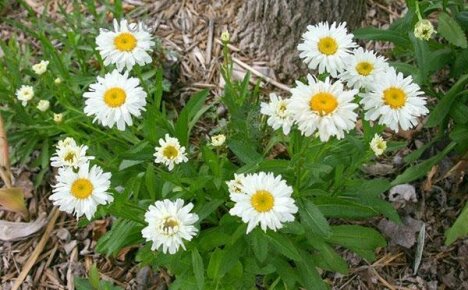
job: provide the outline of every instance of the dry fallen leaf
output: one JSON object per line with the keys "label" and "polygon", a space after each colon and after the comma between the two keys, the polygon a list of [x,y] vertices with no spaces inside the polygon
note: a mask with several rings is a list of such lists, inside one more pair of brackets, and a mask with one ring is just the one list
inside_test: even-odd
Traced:
{"label": "dry fallen leaf", "polygon": [[406,248],[411,248],[415,244],[416,240],[416,233],[420,230],[423,223],[419,220],[416,220],[408,216],[402,219],[402,224],[397,224],[389,220],[383,219],[379,222],[378,227],[383,233],[391,239],[391,243],[397,244],[402,246]]}
{"label": "dry fallen leaf", "polygon": [[0,206],[2,206],[8,210],[21,213],[27,220],[29,217],[29,212],[25,205],[24,198],[23,189],[16,187],[11,188],[0,188]]}
{"label": "dry fallen leaf", "polygon": [[414,186],[413,186],[409,184],[400,184],[402,185],[397,185],[390,189],[389,194],[389,200],[393,202],[396,202],[405,203],[409,201],[413,202],[417,202],[417,198],[416,193]]}
{"label": "dry fallen leaf", "polygon": [[14,241],[23,239],[39,231],[47,222],[47,218],[45,213],[41,213],[38,218],[34,221],[29,223],[18,222],[0,221],[0,240],[5,241]]}

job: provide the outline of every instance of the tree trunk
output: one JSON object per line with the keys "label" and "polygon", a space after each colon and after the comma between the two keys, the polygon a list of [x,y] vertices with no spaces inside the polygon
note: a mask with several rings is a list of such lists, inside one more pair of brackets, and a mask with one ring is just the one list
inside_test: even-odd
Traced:
{"label": "tree trunk", "polygon": [[299,58],[296,45],[301,41],[301,36],[306,30],[307,25],[314,24],[321,21],[338,22],[346,21],[349,29],[359,25],[365,13],[365,0],[245,0],[237,15],[237,29],[234,33],[233,38],[238,41],[243,50],[257,57],[268,59],[271,65],[278,74],[280,80],[306,71],[306,67]]}

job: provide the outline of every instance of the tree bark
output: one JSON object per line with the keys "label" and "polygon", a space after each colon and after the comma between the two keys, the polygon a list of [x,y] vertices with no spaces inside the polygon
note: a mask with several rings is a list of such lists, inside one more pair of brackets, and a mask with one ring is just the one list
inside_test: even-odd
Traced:
{"label": "tree bark", "polygon": [[312,25],[321,21],[338,22],[346,21],[349,29],[359,25],[365,13],[365,0],[245,0],[238,13],[236,21],[238,27],[233,36],[234,40],[239,42],[240,48],[252,55],[269,60],[270,64],[276,71],[280,80],[306,72],[306,67],[299,58],[296,45],[301,41],[301,36],[306,30],[307,25]]}

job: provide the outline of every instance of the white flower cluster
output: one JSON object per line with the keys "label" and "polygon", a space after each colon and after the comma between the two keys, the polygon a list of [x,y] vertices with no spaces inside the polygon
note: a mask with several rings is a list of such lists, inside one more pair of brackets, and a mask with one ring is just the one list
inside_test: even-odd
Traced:
{"label": "white flower cluster", "polygon": [[[23,85],[18,89],[16,90],[15,94],[17,98],[21,103],[25,108],[31,100],[32,101],[35,95],[34,87],[29,85]],[[46,72],[50,61],[42,60],[40,62],[35,64],[31,67],[35,74],[39,76]],[[40,99],[35,107],[42,112],[46,112],[50,107],[50,101],[45,99]],[[57,123],[55,116],[55,112],[53,119]],[[59,79],[61,78],[56,78]]]}
{"label": "white flower cluster", "polygon": [[303,36],[303,41],[298,45],[299,55],[311,70],[317,70],[319,74],[326,73],[330,76],[321,81],[311,75],[307,75],[307,84],[296,80],[296,87],[291,89],[291,98],[284,99],[273,94],[270,95],[270,103],[261,103],[261,113],[268,116],[268,124],[274,129],[282,128],[284,134],[288,134],[295,123],[303,135],[310,136],[317,132],[321,141],[326,142],[333,136],[340,140],[346,133],[354,128],[357,118],[356,110],[360,104],[365,111],[365,119],[385,125],[394,131],[407,130],[415,126],[418,122],[418,118],[427,114],[426,100],[419,86],[414,83],[411,76],[405,77],[387,64],[386,60],[372,51],[368,51],[358,46],[353,40],[353,35],[347,31],[346,23],[336,24],[321,23],[309,26]]}
{"label": "white flower cluster", "polygon": [[53,187],[53,193],[49,198],[61,210],[74,215],[78,218],[84,215],[90,220],[94,215],[98,205],[109,203],[113,201],[113,196],[109,193],[111,173],[103,172],[102,168],[96,165],[90,167],[90,161],[95,157],[85,155],[88,147],[83,145],[78,145],[73,138],[68,137],[63,140],[60,140],[56,146],[57,150],[51,159],[51,165],[59,168],[57,178],[57,183]]}
{"label": "white flower cluster", "polygon": [[84,93],[85,103],[84,112],[89,116],[94,116],[94,121],[111,128],[115,125],[117,129],[123,131],[127,126],[132,126],[133,122],[132,117],[140,117],[143,110],[145,110],[147,94],[140,85],[140,80],[129,76],[129,72],[136,65],[142,66],[152,62],[150,54],[154,45],[151,34],[145,29],[142,22],[129,24],[126,20],[118,21],[114,18],[114,31],[102,29],[96,39],[97,49],[104,61],[104,65],[115,65],[116,69],[102,77],[98,77],[96,83],[90,85],[89,92]]}

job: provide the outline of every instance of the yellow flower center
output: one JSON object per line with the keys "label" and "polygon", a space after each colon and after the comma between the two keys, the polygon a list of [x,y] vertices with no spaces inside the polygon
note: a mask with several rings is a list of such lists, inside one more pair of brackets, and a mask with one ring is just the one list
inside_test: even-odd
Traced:
{"label": "yellow flower center", "polygon": [[256,211],[261,212],[261,213],[270,211],[273,208],[274,204],[274,198],[272,194],[268,191],[264,190],[259,190],[254,194],[252,195],[251,199],[251,203],[253,207]]}
{"label": "yellow flower center", "polygon": [[178,149],[171,145],[169,145],[165,147],[163,151],[163,155],[168,159],[173,159],[177,157],[179,153]]}
{"label": "yellow flower center", "polygon": [[404,91],[399,88],[393,87],[391,87],[383,91],[384,96],[383,97],[384,103],[391,107],[393,109],[398,109],[404,106],[406,102],[406,95]]}
{"label": "yellow flower center", "polygon": [[65,155],[64,160],[64,161],[68,162],[72,162],[74,160],[75,156],[76,156],[74,152],[69,152]]}
{"label": "yellow flower center", "polygon": [[129,52],[133,50],[136,46],[137,44],[137,40],[133,34],[128,32],[123,32],[118,35],[118,36],[114,38],[114,44],[117,49],[123,52]]}
{"label": "yellow flower center", "polygon": [[331,93],[325,92],[321,92],[312,96],[309,102],[309,105],[311,110],[316,112],[320,115],[322,116],[330,114],[337,108],[338,104],[337,100]]}
{"label": "yellow flower center", "polygon": [[372,73],[372,72],[374,68],[373,64],[372,64],[368,62],[364,61],[358,63],[355,68],[358,73],[363,76],[367,76]]}
{"label": "yellow flower center", "polygon": [[336,52],[338,48],[337,42],[336,42],[334,38],[330,37],[323,37],[325,38],[321,38],[318,43],[318,49],[322,54],[329,55],[334,55]]}
{"label": "yellow flower center", "polygon": [[159,227],[162,232],[167,235],[172,235],[177,233],[179,229],[179,224],[178,220],[173,217],[166,217],[162,222]]}
{"label": "yellow flower center", "polygon": [[282,101],[278,107],[277,112],[278,116],[283,117],[286,115],[287,106],[285,106],[287,105],[283,102]]}
{"label": "yellow flower center", "polygon": [[115,87],[108,89],[104,94],[104,101],[108,106],[112,108],[116,108],[121,106],[125,103],[126,99],[126,94],[124,90],[120,88],[116,87]]}
{"label": "yellow flower center", "polygon": [[72,185],[71,190],[72,195],[78,199],[85,199],[89,197],[92,194],[94,187],[90,180],[85,178],[80,178],[76,180],[75,180]]}

